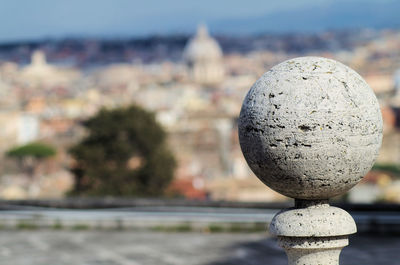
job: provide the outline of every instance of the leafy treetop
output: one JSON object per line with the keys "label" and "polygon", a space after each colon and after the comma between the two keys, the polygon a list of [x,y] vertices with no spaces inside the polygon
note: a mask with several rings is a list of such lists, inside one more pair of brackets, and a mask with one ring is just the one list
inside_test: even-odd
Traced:
{"label": "leafy treetop", "polygon": [[6,154],[10,157],[22,158],[26,157],[45,158],[53,156],[56,154],[56,150],[51,146],[43,143],[37,142],[32,142],[34,143],[29,143],[21,146],[15,147],[9,150]]}
{"label": "leafy treetop", "polygon": [[175,165],[174,157],[166,145],[166,134],[161,126],[157,123],[154,114],[134,105],[129,107],[110,110],[103,109],[95,116],[83,123],[89,134],[79,143],[70,149],[70,153],[77,162],[71,170],[75,176],[75,186],[71,194],[78,195],[101,196],[105,195],[118,196],[161,196],[173,177]]}

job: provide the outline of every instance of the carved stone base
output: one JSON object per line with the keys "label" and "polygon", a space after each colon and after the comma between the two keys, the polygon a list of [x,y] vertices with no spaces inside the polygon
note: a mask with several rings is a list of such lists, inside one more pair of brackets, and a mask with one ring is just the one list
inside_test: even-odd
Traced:
{"label": "carved stone base", "polygon": [[288,265],[339,265],[339,258],[342,248],[348,245],[348,236],[342,236],[340,237],[328,237],[312,238],[310,237],[306,238],[284,237],[278,237],[278,245],[282,247],[285,251],[288,257]]}
{"label": "carved stone base", "polygon": [[270,225],[270,232],[274,235],[278,236],[278,243],[286,252],[288,257],[289,265],[339,265],[339,256],[342,248],[348,245],[348,235],[352,234],[356,232],[356,226],[352,217],[345,211],[339,208],[330,206],[327,200],[296,200],[295,207],[283,210],[274,217]]}

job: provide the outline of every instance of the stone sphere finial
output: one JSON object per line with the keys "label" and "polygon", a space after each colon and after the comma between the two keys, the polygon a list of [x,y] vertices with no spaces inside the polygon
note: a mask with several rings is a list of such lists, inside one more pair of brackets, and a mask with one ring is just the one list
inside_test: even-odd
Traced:
{"label": "stone sphere finial", "polygon": [[257,177],[271,188],[280,193],[293,198],[310,200],[325,199],[344,193],[358,183],[371,168],[378,154],[382,138],[382,118],[378,102],[372,90],[359,74],[348,67],[334,60],[316,57],[300,57],[280,63],[264,74],[252,87],[244,100],[239,119],[239,135],[241,148],[247,162]]}

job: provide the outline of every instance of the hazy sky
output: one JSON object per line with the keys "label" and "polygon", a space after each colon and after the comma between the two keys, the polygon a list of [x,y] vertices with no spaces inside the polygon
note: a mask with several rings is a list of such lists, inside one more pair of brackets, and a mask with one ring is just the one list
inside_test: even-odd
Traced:
{"label": "hazy sky", "polygon": [[[332,0],[245,0],[143,0],[139,1],[133,0],[0,0],[0,41],[8,41],[28,39],[36,39],[46,37],[55,38],[68,36],[75,37],[121,37],[159,33],[163,34],[170,33],[188,32],[194,30],[195,26],[200,22],[208,23],[225,19],[259,16],[279,10],[285,10],[318,4],[334,1]],[[367,0],[371,2],[380,0]]]}

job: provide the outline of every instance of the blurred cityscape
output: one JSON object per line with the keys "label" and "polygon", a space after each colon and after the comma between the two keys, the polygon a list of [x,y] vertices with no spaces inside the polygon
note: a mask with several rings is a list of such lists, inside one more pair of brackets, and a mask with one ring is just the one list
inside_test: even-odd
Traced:
{"label": "blurred cityscape", "polygon": [[[384,29],[340,30],[328,30],[315,33],[267,34],[248,36],[211,35],[202,23],[192,35],[170,35],[125,39],[71,39],[11,42],[0,44],[0,163],[0,197],[6,199],[63,198],[74,185],[74,178],[69,169],[75,163],[67,150],[87,135],[82,123],[102,108],[111,109],[136,104],[155,113],[157,120],[168,132],[168,143],[178,161],[174,179],[169,188],[186,198],[205,200],[262,201],[283,201],[284,197],[267,188],[251,173],[240,151],[237,133],[237,120],[244,96],[255,81],[272,66],[287,59],[299,56],[321,56],[335,59],[351,67],[363,76],[378,96],[384,120],[384,135],[382,148],[375,167],[357,187],[351,190],[345,199],[351,202],[373,203],[378,202],[400,202],[400,31]],[[20,165],[6,154],[11,148],[32,142],[43,142],[56,147],[57,156],[38,163],[30,177],[20,169]]]}

